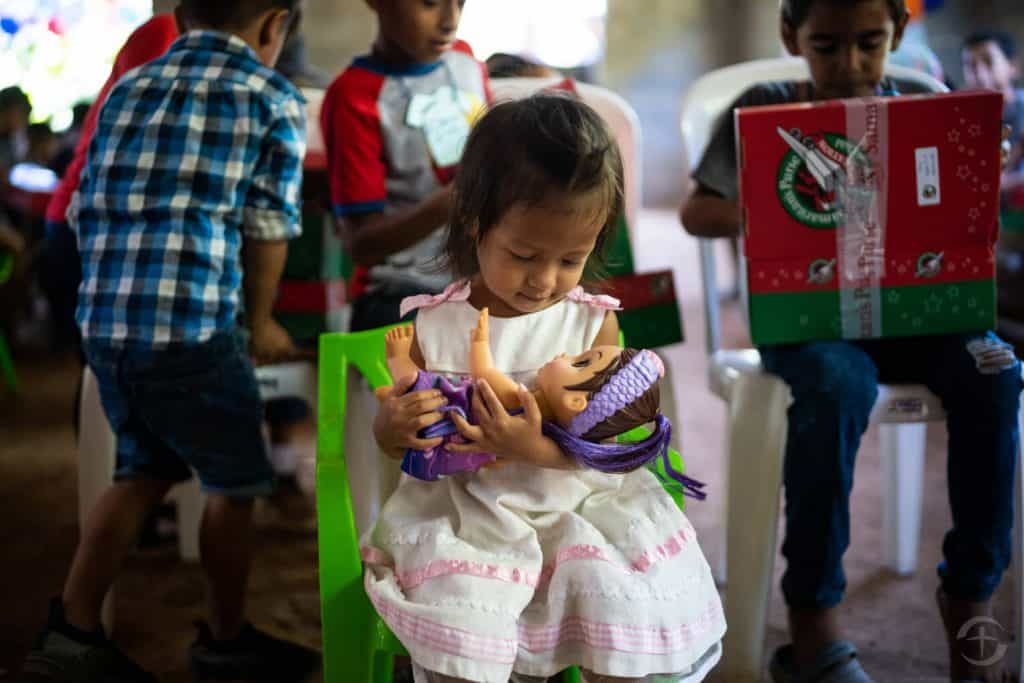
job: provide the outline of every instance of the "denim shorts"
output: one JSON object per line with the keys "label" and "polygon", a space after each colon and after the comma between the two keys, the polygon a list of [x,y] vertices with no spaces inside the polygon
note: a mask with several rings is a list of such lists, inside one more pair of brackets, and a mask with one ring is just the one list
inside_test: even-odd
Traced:
{"label": "denim shorts", "polygon": [[261,431],[263,410],[255,375],[239,332],[224,332],[201,344],[176,345],[160,349],[114,345],[96,340],[85,341],[86,360],[97,379],[102,403],[117,441],[115,480],[150,479],[172,482],[187,481],[195,470],[205,492],[236,497],[252,497],[270,494],[275,480]]}

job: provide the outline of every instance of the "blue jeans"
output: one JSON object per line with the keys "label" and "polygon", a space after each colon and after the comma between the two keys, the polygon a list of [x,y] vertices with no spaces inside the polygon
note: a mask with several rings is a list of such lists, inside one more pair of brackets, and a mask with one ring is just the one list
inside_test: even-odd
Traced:
{"label": "blue jeans", "polygon": [[114,346],[97,340],[86,340],[85,353],[89,367],[96,376],[102,404],[117,441],[115,480],[152,479],[174,483],[190,479],[194,468],[205,492],[247,499],[272,493],[274,477],[261,432],[263,409],[255,376],[240,333],[220,332],[207,342],[159,349]]}
{"label": "blue jeans", "polygon": [[[784,466],[786,525],[783,553],[788,563],[781,585],[788,606],[796,608],[830,608],[841,602],[846,584],[841,558],[849,544],[849,500],[857,451],[878,392],[878,383],[921,383],[940,398],[948,416],[948,486],[953,524],[943,543],[944,560],[937,569],[945,592],[954,598],[981,601],[990,599],[1011,559],[1011,532],[1018,433],[1018,407],[1022,384],[1020,363],[1014,359],[986,374],[980,371],[978,357],[1005,344],[991,333],[984,335],[958,335],[849,342],[818,342],[761,348],[765,369],[786,381],[793,393]],[[981,350],[967,344],[982,340]]]}

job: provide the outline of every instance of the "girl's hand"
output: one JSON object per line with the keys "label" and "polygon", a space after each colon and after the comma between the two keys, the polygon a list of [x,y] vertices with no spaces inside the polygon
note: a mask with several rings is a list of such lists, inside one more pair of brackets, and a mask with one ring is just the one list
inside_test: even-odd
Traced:
{"label": "girl's hand", "polygon": [[547,440],[541,431],[542,419],[538,403],[532,393],[520,386],[520,398],[524,411],[522,415],[510,416],[487,381],[479,379],[473,399],[473,409],[478,425],[471,425],[459,415],[453,413],[452,417],[460,434],[472,443],[465,444],[448,443],[447,448],[454,452],[474,453],[483,452],[491,453],[510,460],[517,460],[547,466],[551,464],[538,462],[538,455],[544,452]]}
{"label": "girl's hand", "polygon": [[437,410],[445,405],[447,401],[439,390],[435,389],[406,393],[416,380],[416,374],[411,374],[398,379],[382,402],[374,422],[374,434],[380,448],[391,457],[401,458],[407,449],[428,450],[442,444],[443,438],[423,439],[418,437],[419,431],[440,421],[444,416]]}

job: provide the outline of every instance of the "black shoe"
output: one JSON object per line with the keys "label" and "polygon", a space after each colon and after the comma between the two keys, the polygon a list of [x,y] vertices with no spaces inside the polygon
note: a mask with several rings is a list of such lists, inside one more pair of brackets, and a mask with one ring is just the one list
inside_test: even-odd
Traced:
{"label": "black shoe", "polygon": [[196,622],[200,633],[190,649],[190,670],[197,680],[229,680],[242,679],[283,683],[290,681],[303,681],[319,668],[321,656],[317,651],[277,638],[258,630],[250,625],[246,625],[239,636],[231,641],[215,641],[206,622]]}
{"label": "black shoe", "polygon": [[143,669],[119,650],[100,630],[94,633],[85,633],[72,628],[65,622],[63,606],[59,598],[55,598],[51,603],[49,620],[46,628],[40,635],[34,648],[29,652],[22,669],[22,674],[38,680],[60,681],[64,683],[156,683],[157,678]]}

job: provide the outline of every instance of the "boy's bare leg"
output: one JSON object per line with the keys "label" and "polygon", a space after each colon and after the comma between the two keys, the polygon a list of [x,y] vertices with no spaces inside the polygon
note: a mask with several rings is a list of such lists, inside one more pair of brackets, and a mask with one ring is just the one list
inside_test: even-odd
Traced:
{"label": "boy's bare leg", "polygon": [[820,609],[791,609],[789,611],[789,621],[794,653],[798,670],[812,666],[827,645],[843,639],[838,618],[838,608]]}
{"label": "boy's bare leg", "polygon": [[115,482],[103,495],[89,515],[76,550],[62,596],[66,620],[70,625],[85,631],[94,631],[99,627],[102,602],[117,576],[127,555],[136,543],[147,514],[166,494],[172,483],[148,479]]}
{"label": "boy's bare leg", "polygon": [[232,640],[239,634],[245,623],[245,601],[251,557],[251,545],[253,500],[249,498],[234,498],[222,495],[209,495],[200,530],[200,544],[201,560],[209,582],[210,627],[214,638],[220,640]]}
{"label": "boy's bare leg", "polygon": [[[971,663],[964,657],[971,657],[972,653],[968,650],[970,641],[959,638],[959,632],[965,623],[976,618],[991,619],[992,615],[991,602],[975,602],[950,598],[940,587],[936,594],[939,608],[947,634],[947,638],[949,646],[950,676],[953,681],[968,680],[983,683],[1009,683],[1011,678],[1004,661],[995,662],[988,666],[979,666]],[[978,635],[971,632],[968,637]],[[972,656],[980,658],[978,653]]]}

